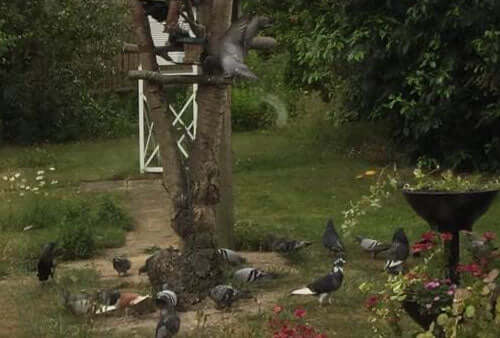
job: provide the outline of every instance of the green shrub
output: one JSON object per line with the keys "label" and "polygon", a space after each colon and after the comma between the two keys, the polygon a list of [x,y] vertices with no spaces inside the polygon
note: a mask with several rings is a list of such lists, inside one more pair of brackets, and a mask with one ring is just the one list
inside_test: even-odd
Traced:
{"label": "green shrub", "polygon": [[235,87],[232,91],[232,105],[231,109],[232,117],[232,126],[234,131],[246,131],[270,127],[273,125],[275,118],[271,110],[262,102],[262,94],[259,90],[248,88],[239,88]]}
{"label": "green shrub", "polygon": [[95,253],[96,247],[95,235],[90,224],[83,219],[65,219],[61,225],[61,230],[59,240],[59,245],[63,250],[63,259],[83,259],[92,257]]}
{"label": "green shrub", "polygon": [[111,197],[107,195],[104,195],[97,200],[97,204],[96,223],[102,226],[107,227],[105,226],[121,229],[127,231],[133,230],[134,226],[134,222],[132,218],[126,213],[113,201]]}

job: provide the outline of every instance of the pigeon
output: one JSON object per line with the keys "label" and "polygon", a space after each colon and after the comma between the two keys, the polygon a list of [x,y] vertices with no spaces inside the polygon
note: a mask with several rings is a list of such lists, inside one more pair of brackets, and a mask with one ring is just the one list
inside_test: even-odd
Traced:
{"label": "pigeon", "polygon": [[160,310],[160,319],[157,325],[155,334],[155,338],[169,338],[175,336],[178,332],[180,328],[180,319],[174,307],[170,307]]}
{"label": "pigeon", "polygon": [[177,304],[177,296],[175,292],[171,290],[166,289],[162,289],[164,290],[158,292],[155,299],[155,304],[160,308],[164,308],[168,306],[173,306],[174,308]]}
{"label": "pigeon", "polygon": [[217,250],[217,254],[227,263],[235,265],[242,264],[246,263],[246,259],[239,255],[234,251],[229,249],[223,248]]}
{"label": "pigeon", "polygon": [[147,273],[150,267],[150,265],[152,261],[153,257],[154,257],[160,254],[161,251],[156,251],[156,252],[147,258],[144,265],[140,267],[138,271],[139,275],[140,275],[143,273]]}
{"label": "pigeon", "polygon": [[75,293],[73,294],[66,290],[62,290],[63,303],[73,314],[78,315],[87,314],[93,311],[94,306],[94,302],[91,296],[85,293]]}
{"label": "pigeon", "polygon": [[332,219],[329,219],[325,230],[323,234],[323,238],[322,239],[324,247],[330,251],[330,252],[337,253],[343,253],[344,251],[344,246],[339,236],[335,230],[334,228],[333,221]]}
{"label": "pigeon", "polygon": [[387,250],[387,258],[384,269],[388,272],[392,274],[397,274],[403,272],[403,267],[404,261],[408,258],[409,254],[409,242],[402,228],[396,230],[393,236],[391,247]]}
{"label": "pigeon", "polygon": [[[326,275],[317,279],[305,287],[291,291],[290,295],[319,295],[319,303],[322,304],[325,297],[332,292],[336,291],[342,285],[343,277],[343,267],[346,261],[343,255],[339,255],[334,261],[332,271]],[[329,302],[331,304],[331,298]]]}
{"label": "pigeon", "polygon": [[497,249],[494,245],[492,241],[485,238],[476,233],[463,231],[466,236],[465,246],[472,256],[473,260],[476,262],[480,262],[482,259],[490,257],[491,253]]}
{"label": "pigeon", "polygon": [[126,275],[128,270],[131,268],[131,261],[125,257],[118,257],[118,256],[113,258],[112,263],[113,261],[113,268],[118,272],[119,276],[122,274]]}
{"label": "pigeon", "polygon": [[308,246],[312,244],[312,242],[308,241],[290,240],[283,238],[279,238],[275,240],[274,240],[271,245],[272,251],[283,253],[289,253],[294,252],[300,249]]}
{"label": "pigeon", "polygon": [[365,238],[361,236],[356,236],[356,239],[359,243],[362,249],[366,251],[371,253],[373,258],[375,258],[378,253],[386,250],[390,248],[390,246],[379,241],[374,239],[366,238]]}
{"label": "pigeon", "polygon": [[270,273],[259,270],[255,268],[247,267],[236,271],[234,274],[235,279],[244,282],[253,282],[257,280],[260,280],[271,279],[275,277],[275,274]]}
{"label": "pigeon", "polygon": [[260,29],[270,26],[271,22],[270,18],[263,16],[256,16],[251,19],[247,17],[244,17],[232,24],[222,37],[211,40],[208,46],[208,56],[204,59],[203,68],[209,74],[214,72],[214,70],[222,70],[224,77],[230,78],[236,76],[254,80],[258,77],[252,72],[248,68],[244,63],[244,58],[247,54],[252,40],[256,35]]}
{"label": "pigeon", "polygon": [[54,272],[55,268],[54,261],[56,242],[50,242],[46,244],[39,259],[37,267],[38,272],[37,275],[40,281],[44,281],[48,280],[49,276],[54,278]]}
{"label": "pigeon", "polygon": [[121,294],[119,290],[115,289],[106,289],[102,290],[99,290],[97,294],[97,299],[102,305],[109,306],[116,305],[116,304],[120,298]]}
{"label": "pigeon", "polygon": [[216,304],[216,308],[227,308],[231,307],[232,303],[237,300],[241,298],[249,298],[250,296],[248,291],[243,291],[238,290],[230,285],[218,285],[214,287],[209,291],[209,296]]}

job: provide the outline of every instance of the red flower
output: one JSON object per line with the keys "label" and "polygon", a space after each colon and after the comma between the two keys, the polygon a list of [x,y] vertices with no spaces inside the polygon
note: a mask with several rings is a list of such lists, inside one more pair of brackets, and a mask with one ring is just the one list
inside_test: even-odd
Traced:
{"label": "red flower", "polygon": [[482,236],[484,240],[488,241],[496,239],[496,234],[494,232],[488,231],[486,232],[482,235]]}
{"label": "red flower", "polygon": [[453,237],[452,233],[446,232],[440,234],[440,238],[444,241],[450,241]]}
{"label": "red flower", "polygon": [[435,237],[435,233],[432,231],[428,231],[424,233],[421,236],[421,238],[425,241],[431,241],[431,242],[433,241]]}
{"label": "red flower", "polygon": [[272,311],[276,314],[279,314],[283,309],[283,307],[278,305],[276,305],[274,306]]}
{"label": "red flower", "polygon": [[468,272],[472,273],[473,276],[478,277],[482,276],[482,270],[478,264],[474,263],[471,264],[465,265],[463,265],[459,264],[456,269],[459,272]]}
{"label": "red flower", "polygon": [[367,309],[371,309],[373,307],[377,304],[379,300],[377,296],[370,296],[365,302],[365,306]]}
{"label": "red flower", "polygon": [[306,312],[304,309],[296,309],[294,313],[294,316],[297,318],[301,318],[305,316]]}
{"label": "red flower", "polygon": [[412,245],[412,252],[415,253],[426,251],[427,251],[433,248],[433,243],[425,240],[421,240],[423,241],[416,242],[416,243]]}

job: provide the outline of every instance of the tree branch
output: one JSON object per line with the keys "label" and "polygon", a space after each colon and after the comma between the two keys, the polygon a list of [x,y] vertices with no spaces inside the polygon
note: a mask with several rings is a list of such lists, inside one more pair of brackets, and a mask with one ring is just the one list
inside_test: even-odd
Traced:
{"label": "tree branch", "polygon": [[221,76],[193,75],[181,75],[171,76],[163,74],[158,72],[150,71],[144,71],[130,70],[127,76],[131,79],[141,79],[164,85],[173,84],[194,84],[194,83],[210,85],[228,85],[232,83],[230,79],[225,78]]}

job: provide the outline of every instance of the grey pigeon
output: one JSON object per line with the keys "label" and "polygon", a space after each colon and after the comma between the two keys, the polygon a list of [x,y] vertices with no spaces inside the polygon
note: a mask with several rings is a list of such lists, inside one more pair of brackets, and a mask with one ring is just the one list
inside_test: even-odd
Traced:
{"label": "grey pigeon", "polygon": [[330,251],[330,252],[337,253],[343,253],[344,251],[344,246],[340,238],[340,237],[334,228],[333,221],[332,219],[329,219],[325,230],[323,234],[323,238],[322,239],[324,247]]}
{"label": "grey pigeon", "polygon": [[245,291],[238,290],[230,285],[217,285],[209,291],[209,296],[216,304],[216,308],[226,308],[231,306],[233,302],[241,298],[249,298],[250,296],[249,292]]}
{"label": "grey pigeon", "polygon": [[123,274],[126,275],[128,270],[131,268],[131,261],[125,257],[118,257],[118,256],[113,258],[112,262],[113,264],[113,268],[117,271],[119,275]]}
{"label": "grey pigeon", "polygon": [[387,244],[385,244],[377,240],[363,237],[361,236],[356,236],[356,240],[359,242],[360,246],[363,250],[371,253],[373,258],[379,253],[383,251],[387,250],[391,247]]}
{"label": "grey pigeon", "polygon": [[55,268],[54,261],[56,242],[50,242],[45,245],[41,255],[38,261],[37,269],[38,271],[37,275],[40,281],[44,281],[48,280],[49,276],[54,278],[54,272]]}
{"label": "grey pigeon", "polygon": [[97,294],[97,300],[103,305],[110,306],[115,305],[118,301],[119,299],[121,294],[119,290],[115,289],[102,289],[104,290],[99,290]]}
{"label": "grey pigeon", "polygon": [[155,304],[160,308],[164,308],[170,306],[175,307],[177,304],[177,296],[175,292],[171,290],[165,289],[163,289],[157,293],[155,300]]}
{"label": "grey pigeon", "polygon": [[230,28],[226,31],[222,37],[211,40],[208,46],[208,56],[204,59],[203,70],[210,74],[216,70],[222,70],[224,77],[228,77],[239,76],[250,79],[257,79],[256,75],[248,69],[244,62],[244,58],[247,54],[252,40],[261,28],[269,27],[271,21],[268,17],[262,16],[256,16],[251,19],[244,17],[232,24]]}
{"label": "grey pigeon", "polygon": [[94,307],[94,302],[93,298],[89,294],[83,293],[71,293],[66,290],[62,291],[63,302],[65,306],[74,314],[79,315],[91,313]]}
{"label": "grey pigeon", "polygon": [[319,295],[319,303],[322,304],[325,297],[332,292],[336,291],[342,285],[343,277],[343,267],[346,261],[342,254],[334,260],[332,271],[326,275],[317,279],[305,287],[291,291],[290,295]]}
{"label": "grey pigeon", "polygon": [[402,228],[396,230],[393,236],[391,247],[387,250],[387,258],[384,269],[388,272],[392,274],[397,274],[402,272],[404,263],[407,258],[408,258],[410,249],[409,248],[409,242]]}
{"label": "grey pigeon", "polygon": [[464,231],[465,237],[466,239],[464,243],[466,250],[470,253],[472,257],[475,262],[480,262],[482,258],[489,258],[490,254],[498,248],[494,246],[492,241],[489,241],[477,233],[473,232]]}
{"label": "grey pigeon", "polygon": [[235,279],[244,282],[253,282],[257,280],[261,280],[270,279],[274,278],[276,276],[274,274],[262,271],[255,268],[247,267],[236,271],[234,274]]}
{"label": "grey pigeon", "polygon": [[289,253],[294,252],[300,249],[308,246],[312,244],[312,242],[308,241],[293,240],[289,240],[284,238],[279,238],[275,240],[274,240],[271,245],[272,251],[283,253]]}
{"label": "grey pigeon", "polygon": [[246,259],[241,256],[234,251],[229,249],[223,248],[217,250],[217,254],[227,263],[235,265],[242,264],[246,263]]}
{"label": "grey pigeon", "polygon": [[167,307],[167,308],[160,310],[160,318],[156,328],[155,338],[169,338],[175,336],[178,332],[180,328],[180,319],[174,307]]}

